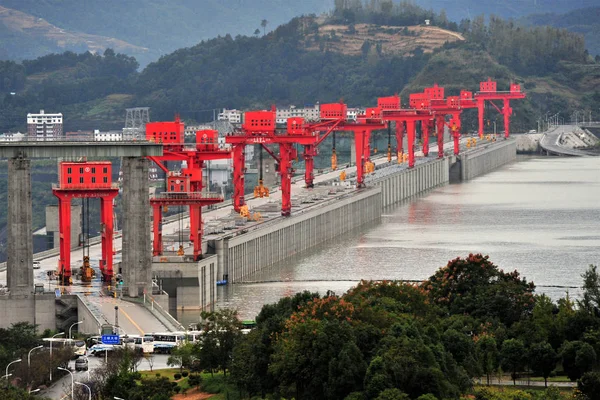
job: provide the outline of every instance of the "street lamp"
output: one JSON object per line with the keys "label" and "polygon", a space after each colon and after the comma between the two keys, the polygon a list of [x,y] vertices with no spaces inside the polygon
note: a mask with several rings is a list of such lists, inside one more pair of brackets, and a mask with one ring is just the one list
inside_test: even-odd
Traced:
{"label": "street lamp", "polygon": [[89,400],[91,400],[92,399],[91,388],[87,385],[83,383],[79,382],[75,382],[75,384],[77,384],[83,386],[87,388],[89,393]]}
{"label": "street lamp", "polygon": [[114,395],[114,400],[125,400],[125,399],[115,396]]}
{"label": "street lamp", "polygon": [[57,369],[61,370],[66,371],[71,375],[72,384],[71,385],[71,399],[74,399],[74,378],[72,372],[69,370],[61,367],[57,367]]}
{"label": "street lamp", "polygon": [[83,323],[83,321],[79,321],[75,323],[70,326],[69,331],[69,339],[72,339],[72,335],[71,330],[73,327],[73,326]]}
{"label": "street lamp", "polygon": [[53,368],[52,363],[53,360],[52,353],[53,355],[52,348],[53,339],[57,337],[65,334],[64,332],[60,332],[52,336],[52,337],[50,340],[50,369],[49,378],[51,382],[52,380],[52,372]]}
{"label": "street lamp", "polygon": [[40,391],[41,390],[39,387],[38,389],[32,390],[29,391],[29,394],[35,393]]}
{"label": "street lamp", "polygon": [[9,383],[8,376],[9,376],[8,372],[10,365],[23,361],[20,358],[9,363],[6,368],[7,384],[7,388],[9,387]]}
{"label": "street lamp", "polygon": [[28,368],[30,368],[30,360],[31,354],[34,350],[43,348],[43,345],[39,345],[39,346],[32,348],[28,353]]}

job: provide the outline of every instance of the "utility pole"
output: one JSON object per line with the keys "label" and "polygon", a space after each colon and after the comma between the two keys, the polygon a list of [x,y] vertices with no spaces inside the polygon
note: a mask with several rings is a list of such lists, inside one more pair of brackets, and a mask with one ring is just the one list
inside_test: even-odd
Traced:
{"label": "utility pole", "polygon": [[119,334],[118,314],[119,307],[117,306],[114,307],[115,311],[115,334]]}

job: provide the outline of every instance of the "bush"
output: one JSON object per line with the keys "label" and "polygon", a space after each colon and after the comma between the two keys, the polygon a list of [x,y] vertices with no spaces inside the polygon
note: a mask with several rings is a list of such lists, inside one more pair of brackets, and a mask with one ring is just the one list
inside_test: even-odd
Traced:
{"label": "bush", "polygon": [[201,376],[196,374],[190,374],[188,380],[188,384],[191,386],[197,387],[201,385],[202,380]]}
{"label": "bush", "polygon": [[181,379],[182,377],[183,376],[179,373],[175,373],[174,375],[174,379],[177,380]]}
{"label": "bush", "polygon": [[181,375],[185,378],[186,377],[188,377],[189,373],[188,371],[183,371]]}
{"label": "bush", "polygon": [[160,373],[156,373],[155,376],[157,377],[161,377],[161,374]]}
{"label": "bush", "polygon": [[177,386],[176,385],[173,389],[175,393],[179,393],[181,391],[181,387]]}

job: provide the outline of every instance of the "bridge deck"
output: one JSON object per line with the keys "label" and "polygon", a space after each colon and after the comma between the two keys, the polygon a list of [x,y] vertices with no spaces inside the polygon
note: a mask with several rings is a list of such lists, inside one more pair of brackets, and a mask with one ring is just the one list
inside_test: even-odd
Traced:
{"label": "bridge deck", "polygon": [[74,159],[78,157],[131,157],[162,156],[163,152],[163,145],[145,141],[96,142],[74,141],[17,141],[15,142],[4,142],[0,143],[0,158],[15,158],[19,157],[30,158],[70,158]]}

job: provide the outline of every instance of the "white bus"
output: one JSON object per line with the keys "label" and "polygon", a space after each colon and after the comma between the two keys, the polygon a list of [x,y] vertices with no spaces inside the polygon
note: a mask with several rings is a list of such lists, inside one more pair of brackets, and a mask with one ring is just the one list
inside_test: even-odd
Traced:
{"label": "white bus", "polygon": [[82,340],[69,339],[61,338],[44,338],[43,341],[45,346],[50,347],[51,342],[53,349],[57,349],[67,347],[71,347],[73,350],[73,354],[74,358],[78,358],[80,356],[85,356],[87,348],[86,343]]}
{"label": "white bus", "polygon": [[161,332],[157,333],[153,333],[150,335],[153,339],[154,348],[154,352],[161,353],[170,353],[172,349],[180,345],[185,342],[186,338],[185,333],[179,332]]}

